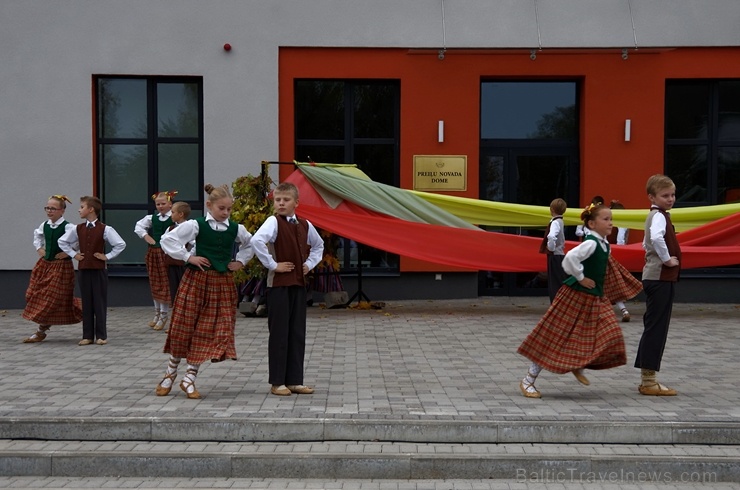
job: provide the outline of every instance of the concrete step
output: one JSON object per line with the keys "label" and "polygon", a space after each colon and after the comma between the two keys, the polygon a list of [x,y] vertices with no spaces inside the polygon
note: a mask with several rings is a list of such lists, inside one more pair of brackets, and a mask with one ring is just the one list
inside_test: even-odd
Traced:
{"label": "concrete step", "polygon": [[0,445],[0,476],[70,477],[231,478],[362,479],[416,480],[421,479],[499,479],[524,482],[652,482],[698,483],[740,482],[740,445],[532,444],[434,444],[366,442],[239,443],[107,441],[55,441],[1,440]]}
{"label": "concrete step", "polygon": [[606,444],[686,444],[740,445],[740,422],[663,422],[557,421],[417,420],[310,418],[303,419],[291,418],[187,418],[115,417],[79,418],[7,417],[0,419],[0,439],[80,440],[85,441],[165,441],[272,442],[333,441],[382,441],[424,443],[506,444],[517,443],[575,444],[591,443]]}

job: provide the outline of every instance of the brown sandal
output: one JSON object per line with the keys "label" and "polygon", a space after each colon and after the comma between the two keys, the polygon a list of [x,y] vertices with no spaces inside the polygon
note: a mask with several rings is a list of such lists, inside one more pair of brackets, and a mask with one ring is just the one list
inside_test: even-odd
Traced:
{"label": "brown sandal", "polygon": [[157,323],[159,320],[160,316],[160,312],[157,310],[155,310],[155,315],[153,319],[152,320],[148,322],[148,326],[152,328],[154,328]]}
{"label": "brown sandal", "polygon": [[[192,399],[200,399],[201,396],[194,384],[194,379],[192,382],[187,376],[180,381],[180,387],[186,394],[187,398]],[[198,370],[188,369],[188,374],[197,375]],[[194,391],[188,393],[188,389],[192,386]]]}
{"label": "brown sandal", "polygon": [[622,319],[621,321],[627,323],[625,322],[630,322],[631,318],[630,314],[626,308],[622,308],[621,313],[622,311]]}
{"label": "brown sandal", "polygon": [[648,386],[640,385],[638,386],[638,390],[640,394],[650,396],[676,396],[677,394],[676,390],[660,384],[661,383],[654,382],[656,383]]}
{"label": "brown sandal", "polygon": [[42,342],[47,336],[46,332],[51,329],[51,325],[39,325],[38,330],[31,336],[23,340],[23,343],[35,343]]}
{"label": "brown sandal", "polygon": [[[155,391],[157,396],[165,396],[169,394],[171,390],[174,385],[174,381],[177,376],[177,372],[170,374],[165,373],[164,377],[157,386]],[[162,386],[162,382],[167,379],[170,379],[172,383],[167,387]]]}
{"label": "brown sandal", "polygon": [[47,336],[47,334],[43,332],[39,331],[37,331],[31,336],[23,340],[23,343],[35,343],[42,342]]}
{"label": "brown sandal", "polygon": [[590,382],[583,372],[583,369],[577,369],[572,371],[572,372],[577,380],[582,384],[587,386],[590,385]]}

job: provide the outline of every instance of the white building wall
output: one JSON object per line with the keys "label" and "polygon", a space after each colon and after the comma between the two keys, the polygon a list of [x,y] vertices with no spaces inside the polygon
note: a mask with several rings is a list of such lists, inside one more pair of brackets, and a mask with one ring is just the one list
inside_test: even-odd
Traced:
{"label": "white building wall", "polygon": [[[636,37],[638,46],[711,46],[740,45],[740,2],[733,0],[250,0],[0,0],[0,221],[1,239],[0,270],[30,270],[37,258],[32,247],[32,229],[44,220],[43,205],[50,194],[65,193],[74,200],[65,216],[75,222],[79,196],[93,193],[93,151],[92,76],[97,74],[196,75],[204,79],[205,180],[214,184],[231,183],[237,176],[258,172],[260,160],[277,159],[278,51],[280,46],[455,48],[501,48],[634,47]],[[233,51],[225,53],[223,43],[231,43]]]}

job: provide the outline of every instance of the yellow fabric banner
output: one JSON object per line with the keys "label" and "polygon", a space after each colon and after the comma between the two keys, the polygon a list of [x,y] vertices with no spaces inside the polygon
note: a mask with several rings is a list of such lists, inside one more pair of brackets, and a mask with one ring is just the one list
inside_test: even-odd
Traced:
{"label": "yellow fabric banner", "polygon": [[[357,179],[366,186],[371,183],[376,187],[383,189],[386,194],[394,194],[404,208],[412,207],[413,201],[410,196],[415,196],[469,224],[499,227],[516,227],[545,228],[551,216],[548,207],[489,201],[397,188],[374,182],[354,164],[295,163],[304,173],[315,181],[320,180],[321,185],[316,187],[322,196],[333,208],[350,194],[352,201],[357,202],[365,198],[374,204],[373,209],[393,216],[402,217],[384,206],[390,207],[389,200],[379,199],[375,196],[367,195],[366,187],[360,186],[347,186]],[[719,205],[677,208],[671,209],[671,219],[677,231],[684,231],[698,227],[736,213],[740,212],[740,203]],[[612,210],[614,226],[642,230],[649,210],[647,199],[645,209]],[[580,219],[581,208],[569,208],[564,215],[564,224],[569,225],[583,224]]]}
{"label": "yellow fabric banner", "polygon": [[[487,201],[415,191],[408,191],[466,221],[473,224],[493,226],[522,227],[545,227],[551,216],[548,207]],[[671,209],[671,219],[677,231],[683,231],[700,226],[735,213],[740,212],[740,203],[719,205],[681,208]],[[649,210],[647,205],[645,209],[635,210],[612,210],[614,226],[642,230]],[[564,215],[564,224],[569,225],[577,225],[582,223],[580,219],[581,208],[569,208]]]}

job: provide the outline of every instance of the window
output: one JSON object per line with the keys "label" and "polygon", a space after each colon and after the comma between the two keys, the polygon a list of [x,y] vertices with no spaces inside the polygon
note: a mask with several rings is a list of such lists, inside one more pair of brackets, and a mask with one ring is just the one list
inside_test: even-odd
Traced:
{"label": "window", "polygon": [[577,89],[575,82],[535,81],[530,82],[522,81],[484,81],[481,85],[481,140],[558,140],[571,143],[576,140],[578,127],[576,107]]}
{"label": "window", "polygon": [[155,211],[152,195],[163,190],[178,190],[177,200],[187,201],[193,209],[195,217],[202,212],[203,152],[202,79],[191,77],[176,78],[164,77],[125,77],[101,76],[94,79],[96,110],[95,136],[97,157],[97,191],[103,203],[102,220],[116,229],[127,243],[127,249],[113,262],[118,265],[143,265],[147,244],[133,233],[134,224],[144,216]]}
{"label": "window", "polygon": [[671,80],[666,83],[665,128],[666,147],[665,154],[665,173],[675,181],[678,205],[709,205],[730,203],[740,201],[740,81],[692,80]]}
{"label": "window", "polygon": [[[394,186],[399,186],[399,152],[400,86],[397,80],[295,80],[295,159],[299,161],[312,161],[324,163],[354,163],[374,181]],[[362,247],[362,266],[378,272],[398,270],[399,259],[397,255],[368,247]],[[356,269],[358,261],[358,244],[343,238],[337,252],[343,270]]]}

